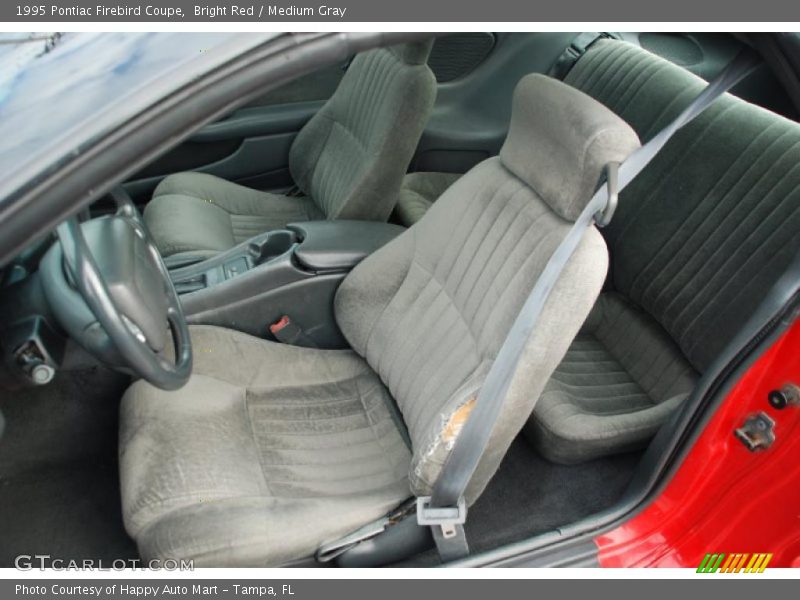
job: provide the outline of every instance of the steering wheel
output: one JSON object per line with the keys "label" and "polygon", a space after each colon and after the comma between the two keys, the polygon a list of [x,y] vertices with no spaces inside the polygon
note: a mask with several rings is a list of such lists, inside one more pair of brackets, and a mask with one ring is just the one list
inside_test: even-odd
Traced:
{"label": "steering wheel", "polygon": [[[57,319],[71,337],[103,362],[133,373],[164,390],[179,389],[188,380],[192,367],[192,353],[190,335],[181,304],[166,267],[130,197],[119,188],[112,193],[118,208],[114,214],[82,222],[74,216],[57,227],[58,242],[47,252],[40,266],[44,292]],[[168,357],[169,330],[172,335],[174,361]]]}

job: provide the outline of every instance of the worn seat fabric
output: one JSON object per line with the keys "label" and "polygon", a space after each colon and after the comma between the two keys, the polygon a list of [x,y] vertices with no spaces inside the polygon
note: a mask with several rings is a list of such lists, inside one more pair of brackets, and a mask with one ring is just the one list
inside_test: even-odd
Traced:
{"label": "worn seat fabric", "polygon": [[416,172],[409,174],[405,177],[400,191],[396,208],[396,213],[399,220],[404,226],[410,226],[420,220],[433,204],[461,175],[453,173],[437,172]]}
{"label": "worn seat fabric", "polygon": [[[543,76],[524,77],[515,91],[511,130],[500,155],[477,166],[450,188],[421,221],[360,263],[342,282],[335,299],[335,317],[353,351],[293,348],[214,328],[194,328],[192,333],[197,360],[188,385],[170,393],[140,381],[133,384],[122,401],[120,460],[125,524],[144,557],[192,557],[198,565],[276,565],[311,555],[319,545],[349,533],[411,497],[429,494],[471,408],[472,402],[520,309],[552,255],[591,196],[608,162],[622,161],[639,145],[636,134],[610,111],[576,90]],[[597,298],[606,274],[608,254],[600,232],[590,227],[559,278],[527,343],[487,448],[466,493],[468,503],[474,502],[484,489]],[[532,135],[543,141],[538,151],[531,151],[528,141]]]}
{"label": "worn seat fabric", "polygon": [[351,351],[329,351],[282,345],[230,330],[206,326],[191,327],[195,359],[194,372],[187,386],[175,393],[162,393],[139,381],[124,397],[121,419],[120,452],[123,503],[128,533],[137,540],[142,555],[151,557],[194,556],[197,566],[280,564],[295,557],[312,555],[321,542],[383,515],[409,496],[407,477],[411,454],[394,420],[388,391],[363,359]]}
{"label": "worn seat fabric", "polygon": [[[644,446],[675,409],[760,303],[800,249],[800,125],[727,94],[692,123],[680,131],[624,191],[611,225],[603,231],[611,253],[611,277],[586,327],[554,374],[525,431],[542,453],[553,461],[570,463]],[[706,84],[687,71],[634,45],[612,40],[598,40],[576,64],[564,81],[597,99],[631,124],[644,142],[670,123]]]}
{"label": "worn seat fabric", "polygon": [[293,179],[302,194],[290,196],[257,191],[207,174],[181,173],[168,177],[159,184],[144,211],[144,218],[159,249],[164,256],[193,251],[219,252],[264,231],[285,226],[288,222],[322,218],[333,219],[387,220],[394,206],[401,184],[433,105],[436,92],[435,77],[426,64],[433,40],[373,50],[356,56],[333,96],[299,132],[290,149],[289,166]]}

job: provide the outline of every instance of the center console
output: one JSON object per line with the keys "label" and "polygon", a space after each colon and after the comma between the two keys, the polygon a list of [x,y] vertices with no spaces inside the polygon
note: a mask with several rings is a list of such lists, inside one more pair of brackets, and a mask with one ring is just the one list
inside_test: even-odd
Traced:
{"label": "center console", "polygon": [[210,324],[236,329],[259,337],[272,338],[268,326],[287,315],[317,347],[338,348],[347,346],[333,316],[333,298],[338,285],[347,273],[360,261],[404,231],[402,227],[386,223],[340,220],[336,221],[316,221],[290,224],[284,229],[267,232],[203,261],[169,270],[188,321],[192,324]]}

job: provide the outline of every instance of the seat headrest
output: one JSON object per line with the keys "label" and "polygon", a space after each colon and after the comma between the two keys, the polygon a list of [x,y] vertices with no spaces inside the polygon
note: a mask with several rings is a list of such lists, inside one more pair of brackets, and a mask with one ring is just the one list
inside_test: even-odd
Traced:
{"label": "seat headrest", "polygon": [[434,43],[434,38],[430,38],[424,40],[391,46],[388,47],[401,61],[409,65],[417,65],[426,64]]}
{"label": "seat headrest", "polygon": [[510,129],[500,153],[500,159],[509,170],[533,188],[554,211],[567,220],[574,221],[592,197],[609,162],[623,162],[640,144],[638,136],[628,124],[606,107],[580,91],[555,79],[534,73],[521,79],[514,91]]}

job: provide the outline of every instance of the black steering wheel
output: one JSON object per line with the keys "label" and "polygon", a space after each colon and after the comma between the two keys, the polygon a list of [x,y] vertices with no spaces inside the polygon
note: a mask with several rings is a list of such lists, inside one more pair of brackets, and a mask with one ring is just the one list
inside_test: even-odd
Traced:
{"label": "black steering wheel", "polygon": [[[58,320],[70,336],[103,362],[130,371],[162,389],[174,390],[185,384],[192,370],[192,352],[189,332],[180,301],[164,263],[130,197],[116,189],[112,194],[118,207],[114,214],[82,222],[73,216],[57,228],[58,243],[47,252],[40,266],[45,295]],[[169,357],[170,330],[175,360]]]}

